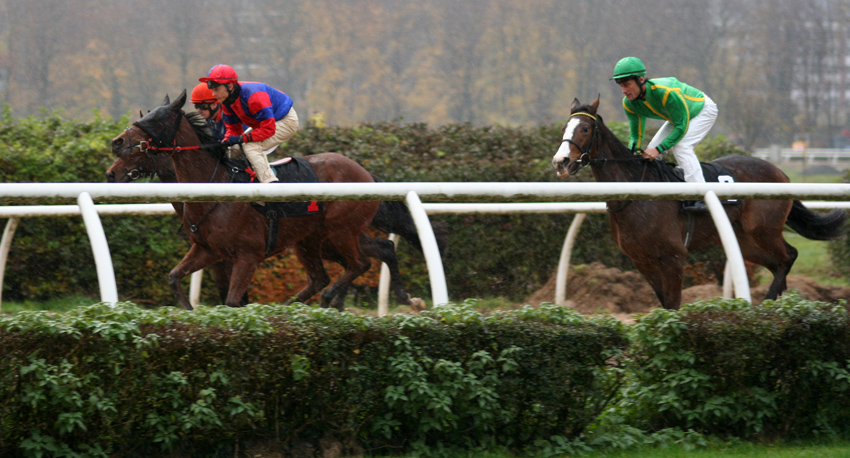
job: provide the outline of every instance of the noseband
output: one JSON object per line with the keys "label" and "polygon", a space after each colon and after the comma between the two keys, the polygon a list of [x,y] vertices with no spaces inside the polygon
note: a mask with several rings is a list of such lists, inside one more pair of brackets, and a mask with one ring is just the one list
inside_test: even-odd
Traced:
{"label": "noseband", "polygon": [[563,139],[562,143],[568,143],[576,147],[581,153],[579,159],[568,164],[567,171],[570,175],[573,175],[592,162],[590,154],[594,146],[598,141],[599,133],[599,122],[596,116],[585,112],[572,113],[570,117],[578,116],[580,115],[587,116],[594,120],[594,124],[593,131],[590,142],[584,148],[580,145],[571,139]]}

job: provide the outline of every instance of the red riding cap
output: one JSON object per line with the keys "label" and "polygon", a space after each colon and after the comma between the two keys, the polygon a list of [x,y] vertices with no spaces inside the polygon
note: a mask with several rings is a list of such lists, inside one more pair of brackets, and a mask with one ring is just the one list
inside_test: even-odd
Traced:
{"label": "red riding cap", "polygon": [[217,100],[213,94],[211,89],[209,89],[206,83],[200,83],[193,88],[191,95],[191,103],[197,104],[210,103],[217,103]]}
{"label": "red riding cap", "polygon": [[228,65],[223,64],[219,64],[212,67],[209,72],[207,77],[198,78],[202,82],[212,81],[219,84],[232,83],[236,83],[238,79],[238,75],[234,69]]}

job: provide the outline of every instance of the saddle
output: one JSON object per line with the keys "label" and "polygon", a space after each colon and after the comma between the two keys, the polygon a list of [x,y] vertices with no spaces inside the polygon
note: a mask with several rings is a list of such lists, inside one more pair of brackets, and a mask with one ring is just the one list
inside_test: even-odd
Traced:
{"label": "saddle", "polygon": [[[730,172],[720,165],[713,162],[707,163],[699,162],[706,182],[720,182],[729,183],[734,182],[734,178]],[[656,160],[655,161],[664,181],[671,182],[685,182],[683,169],[668,162]],[[687,213],[687,227],[683,242],[687,249],[692,240],[695,223],[695,219],[693,213]],[[733,205],[737,205],[741,202],[736,199],[720,200],[724,206]],[[683,210],[687,206],[693,204],[693,201],[681,201]]]}
{"label": "saddle", "polygon": [[[268,202],[261,204],[252,201],[252,207],[268,219],[268,234],[266,246],[266,255],[270,254],[276,246],[279,219],[285,217],[295,217],[322,214],[325,202],[310,201],[312,202]],[[318,183],[318,178],[312,166],[306,159],[299,157],[288,157],[270,164],[273,171],[278,178],[278,183]],[[231,183],[246,183],[257,182],[257,177],[250,164],[247,160],[237,160],[226,158],[221,161],[228,167],[231,173]]]}

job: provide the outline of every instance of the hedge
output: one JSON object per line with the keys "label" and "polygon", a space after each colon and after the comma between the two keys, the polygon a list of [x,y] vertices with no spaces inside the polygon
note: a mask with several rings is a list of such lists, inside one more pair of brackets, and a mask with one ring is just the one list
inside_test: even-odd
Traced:
{"label": "hedge", "polygon": [[66,314],[26,312],[0,317],[0,456],[232,456],[257,450],[301,456],[421,454],[504,450],[546,456],[584,450],[595,444],[650,443],[664,437],[692,441],[710,437],[765,441],[827,437],[850,440],[850,319],[847,304],[811,303],[792,293],[758,307],[740,300],[717,299],[683,306],[679,311],[656,309],[628,327],[608,316],[585,318],[566,308],[547,304],[484,315],[474,310],[474,302],[439,307],[419,315],[395,315],[379,318],[304,306],[277,307],[254,305],[241,309],[203,307],[193,312],[164,308],[151,310],[128,304],[81,306]]}
{"label": "hedge", "polygon": [[767,301],[758,308],[741,299],[706,301],[684,306],[677,313],[656,308],[630,329],[632,345],[625,359],[634,380],[622,396],[619,408],[633,416],[632,422],[653,430],[673,427],[726,437],[731,436],[753,439],[810,438],[824,435],[846,437],[850,434],[850,318],[846,301],[836,305],[803,300],[794,291],[776,301]]}
{"label": "hedge", "polygon": [[578,437],[612,397],[617,385],[599,374],[626,345],[622,325],[611,317],[589,320],[563,307],[547,306],[481,316],[468,304],[442,307],[416,316],[400,315],[375,318],[298,305],[289,307],[251,306],[244,309],[200,308],[192,313],[165,308],[148,310],[124,302],[113,308],[103,305],[80,307],[64,315],[36,312],[0,317],[0,456],[232,456],[236,450],[263,446],[297,453],[331,447],[352,455],[364,452],[404,453],[429,448],[482,449],[492,447],[526,448],[552,436]]}
{"label": "hedge", "polygon": [[[352,158],[386,181],[552,181],[557,180],[549,162],[560,141],[560,123],[531,128],[455,124],[433,127],[421,124],[374,123],[351,127],[304,128],[281,150],[291,156],[335,150]],[[450,296],[455,299],[501,296],[519,302],[542,287],[556,268],[562,242],[574,215],[436,215],[431,221],[447,229],[449,247],[444,261]],[[97,115],[89,123],[64,119],[59,112],[44,112],[37,116],[17,119],[6,109],[0,119],[0,180],[7,182],[101,182],[111,161],[110,140],[130,122],[128,117],[115,122]],[[98,285],[93,259],[82,221],[74,218],[30,218],[23,221],[17,231],[6,273],[3,297],[9,300],[39,300],[81,294],[97,297]],[[102,218],[113,259],[120,298],[141,304],[174,305],[165,275],[189,249],[177,217],[136,217],[112,216]],[[282,302],[303,286],[304,275],[292,256],[267,260],[258,273],[249,294],[265,303]],[[573,256],[574,263],[600,262],[633,270],[632,264],[611,242],[606,215],[588,215]],[[400,265],[410,292],[415,296],[430,297],[428,277],[423,257],[402,240],[399,246]],[[687,285],[713,280],[722,269],[722,249],[691,257],[697,267],[688,269]],[[357,284],[355,293],[364,306],[375,305],[378,265],[376,261],[372,273]],[[735,148],[720,136],[702,143],[702,157],[710,158]],[[202,296],[205,303],[217,303],[219,299],[208,276]],[[626,133],[624,124],[610,124],[619,135]],[[589,173],[576,179],[592,180]]]}

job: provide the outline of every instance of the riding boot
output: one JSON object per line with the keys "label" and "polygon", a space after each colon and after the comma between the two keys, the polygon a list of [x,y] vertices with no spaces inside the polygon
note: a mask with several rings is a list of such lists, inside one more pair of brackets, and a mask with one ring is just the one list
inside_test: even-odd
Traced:
{"label": "riding boot", "polygon": [[683,202],[682,210],[689,212],[707,212],[708,208],[704,202],[699,200],[697,201],[693,201]]}

